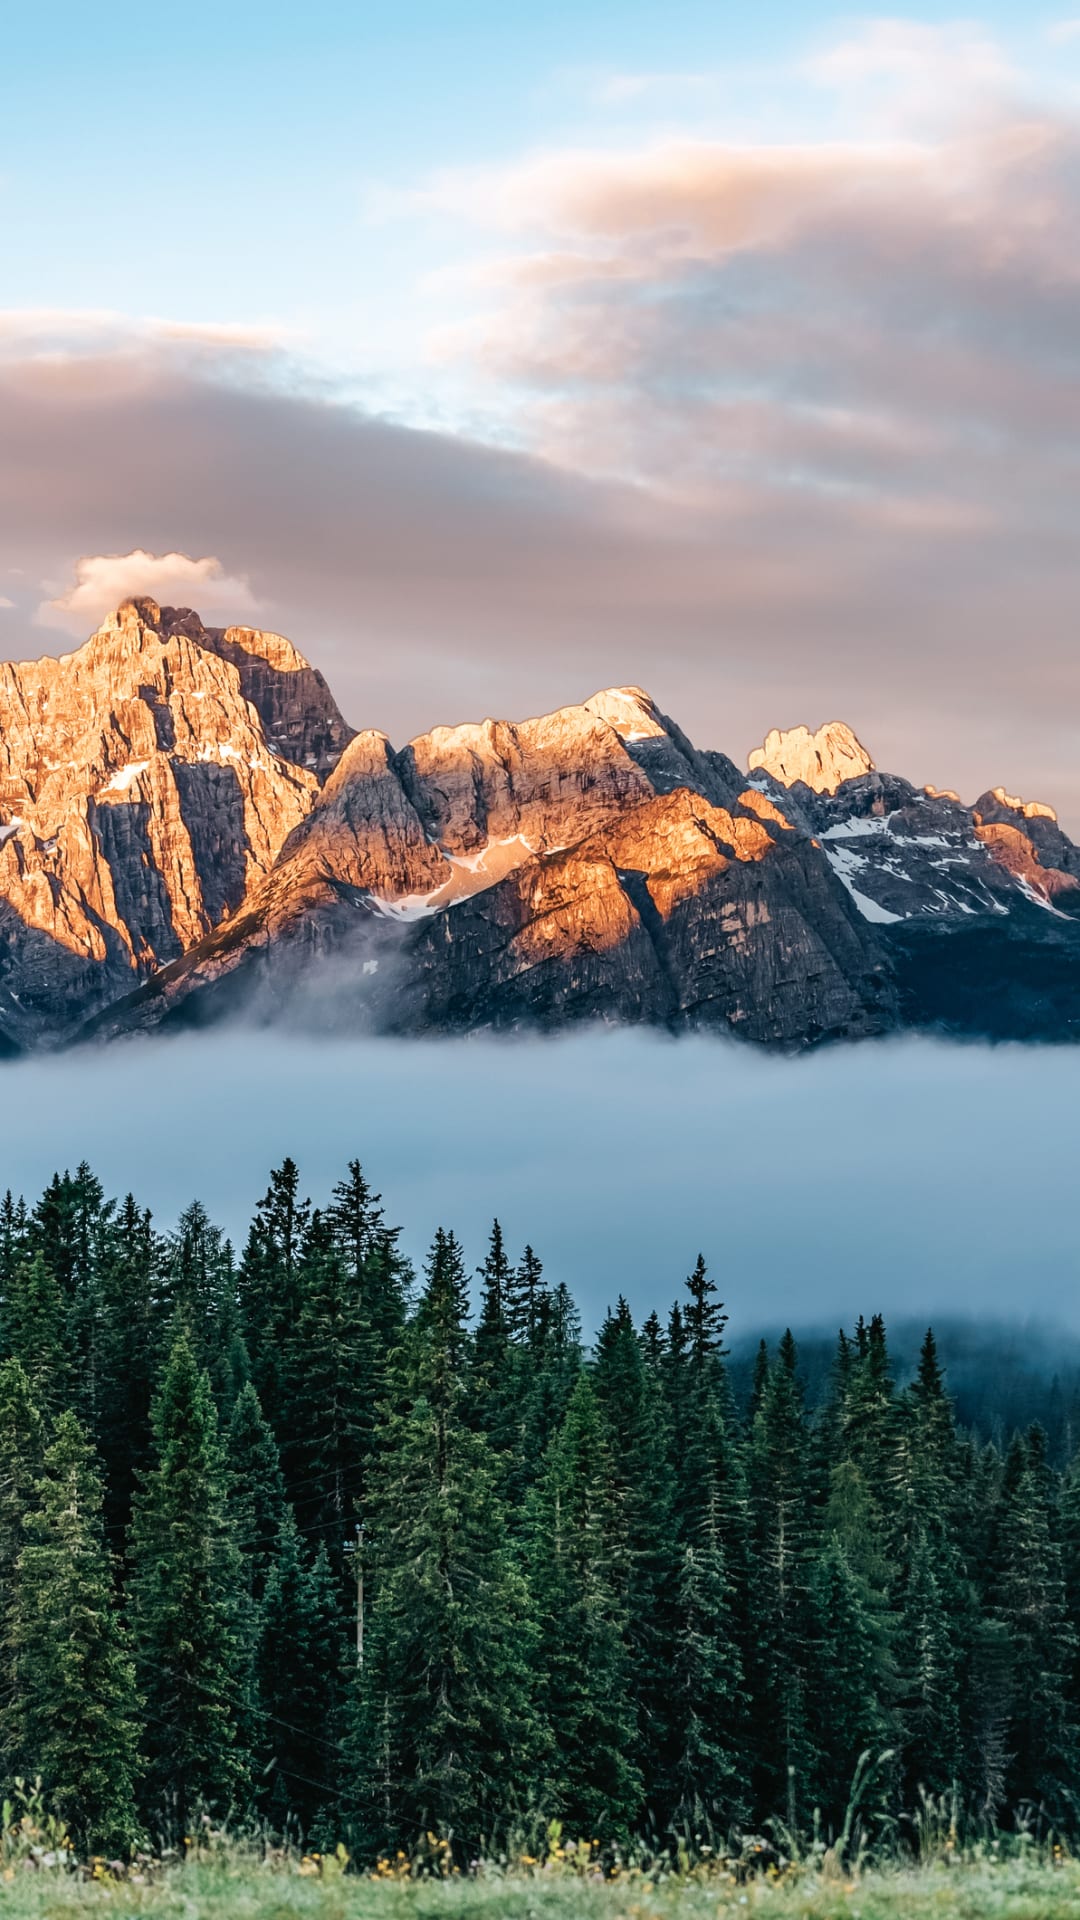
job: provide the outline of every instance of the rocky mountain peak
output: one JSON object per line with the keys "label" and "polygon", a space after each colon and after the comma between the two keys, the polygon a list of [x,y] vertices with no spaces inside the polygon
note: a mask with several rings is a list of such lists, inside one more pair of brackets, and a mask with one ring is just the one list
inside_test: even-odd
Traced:
{"label": "rocky mountain peak", "polygon": [[584,1018],[714,1027],[782,1046],[937,1021],[1052,1037],[1080,1026],[1080,855],[1049,807],[995,787],[974,804],[879,771],[847,725],[775,730],[750,757],[750,779],[720,752],[698,749],[641,687],[616,685],[539,717],[439,726],[396,749],[384,733],[348,729],[322,677],[282,635],[243,626],[208,628],[195,610],[128,600],[78,650],[64,657],[0,666],[0,1048],[57,1041],[95,1021],[101,1033],[238,1011],[249,1017],[293,1017],[394,1031],[561,1024]]}
{"label": "rocky mountain peak", "polygon": [[668,731],[669,723],[665,723],[649,694],[639,687],[621,687],[602,690],[583,702],[583,710],[606,721],[626,740],[632,741],[661,736]]}
{"label": "rocky mountain peak", "polygon": [[32,1041],[125,991],[144,973],[181,953],[238,906],[253,879],[269,870],[286,837],[311,809],[323,774],[351,736],[324,681],[283,637],[246,628],[208,629],[191,609],[171,609],[143,596],[120,605],[80,649],[63,657],[0,665],[0,1032]]}
{"label": "rocky mountain peak", "polygon": [[1029,802],[1017,796],[1010,795],[1002,785],[991,789],[991,797],[999,806],[1021,815],[1026,819],[1046,819],[1056,822],[1058,817],[1055,809],[1045,803],[1034,801]]}
{"label": "rocky mountain peak", "polygon": [[761,770],[788,787],[801,784],[820,794],[834,794],[843,782],[874,771],[874,763],[851,729],[841,721],[825,723],[813,734],[803,725],[791,729],[770,731],[763,745],[750,754],[748,764],[750,771]]}

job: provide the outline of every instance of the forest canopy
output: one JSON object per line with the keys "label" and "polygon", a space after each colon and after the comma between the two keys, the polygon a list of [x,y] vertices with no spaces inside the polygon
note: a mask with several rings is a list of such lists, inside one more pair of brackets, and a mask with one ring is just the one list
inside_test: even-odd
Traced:
{"label": "forest canopy", "polygon": [[839,1335],[821,1403],[808,1408],[793,1336],[760,1347],[747,1393],[734,1390],[719,1287],[700,1257],[668,1312],[638,1324],[618,1297],[588,1345],[566,1286],[551,1284],[533,1247],[509,1251],[496,1221],[481,1269],[471,1276],[454,1232],[440,1228],[418,1276],[357,1161],[316,1208],[289,1159],[274,1171],[238,1254],[196,1202],[164,1233],[133,1197],[110,1201],[88,1166],[55,1177],[33,1207],[8,1195],[0,1207],[0,1768],[5,1783],[37,1776],[82,1849],[117,1851],[183,1834],[203,1813],[377,1858],[438,1834],[463,1858],[550,1819],[591,1840],[711,1843],[776,1817],[838,1829],[858,1772],[865,1813],[904,1824],[926,1795],[950,1794],[988,1824],[1013,1822],[1032,1806],[1068,1823],[1080,1772],[1080,1472],[1054,1465],[1038,1424],[991,1444],[958,1425],[931,1331],[912,1379],[897,1385],[880,1316]]}

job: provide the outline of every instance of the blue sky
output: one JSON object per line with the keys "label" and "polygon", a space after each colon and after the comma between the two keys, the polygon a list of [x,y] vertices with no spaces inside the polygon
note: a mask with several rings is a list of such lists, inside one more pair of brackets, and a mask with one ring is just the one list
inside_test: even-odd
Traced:
{"label": "blue sky", "polygon": [[1057,803],[1080,825],[1080,566],[1076,554],[1080,420],[1080,7],[998,5],[885,14],[788,4],[420,5],[15,4],[0,24],[0,658],[69,647],[122,591],[145,590],[286,630],[329,672],[352,721],[407,733],[490,709],[513,715],[583,697],[601,683],[643,682],[707,744],[741,756],[772,726],[846,717],[881,763],[972,794],[1000,781]]}
{"label": "blue sky", "polygon": [[[362,378],[419,340],[454,295],[425,284],[461,254],[461,222],[445,216],[378,217],[379,195],[415,188],[442,170],[509,166],[526,153],[581,146],[619,149],[672,133],[785,141],[843,136],[853,104],[806,78],[807,63],[858,30],[866,16],[791,0],[756,7],[702,0],[597,0],[532,8],[449,0],[420,4],[254,3],[34,4],[13,3],[6,9],[0,45],[0,199],[5,307],[87,309],[284,328],[319,362]],[[1050,38],[1070,4],[1032,8],[998,2],[970,21],[1042,83],[1080,77],[1080,48]],[[422,404],[425,371],[404,357],[401,402]],[[909,19],[946,28],[966,16],[930,6]]]}

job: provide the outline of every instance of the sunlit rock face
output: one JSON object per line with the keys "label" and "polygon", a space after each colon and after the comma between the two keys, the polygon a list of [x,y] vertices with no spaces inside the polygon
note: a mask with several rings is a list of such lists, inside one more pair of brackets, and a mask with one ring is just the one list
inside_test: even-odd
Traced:
{"label": "sunlit rock face", "polygon": [[748,764],[750,771],[762,770],[787,787],[803,784],[816,794],[834,794],[844,782],[871,772],[874,764],[850,728],[845,723],[833,721],[812,733],[803,725],[784,731],[774,729],[768,734],[763,746],[750,753]]}
{"label": "sunlit rock face", "polygon": [[23,1046],[56,1037],[190,947],[238,906],[255,880],[269,871],[286,836],[305,816],[350,734],[323,680],[282,637],[243,628],[205,629],[196,614],[141,600],[124,604],[75,654],[18,665],[0,663],[0,1032]]}
{"label": "sunlit rock face", "polygon": [[438,727],[398,750],[380,731],[349,732],[322,680],[280,635],[204,628],[197,615],[140,601],[124,605],[77,654],[0,672],[0,1048],[238,1015],[338,1030],[435,1031],[553,1027],[586,1019],[724,1031],[785,1048],[916,1025],[1045,1037],[1080,1036],[1080,854],[1047,806],[996,788],[974,804],[881,771],[843,723],[771,733],[743,774],[723,753],[699,750],[639,687],[617,687],[539,718]]}
{"label": "sunlit rock face", "polygon": [[779,1044],[886,1030],[896,1021],[887,961],[876,937],[807,831],[720,754],[701,754],[638,688],[617,688],[535,720],[438,728],[395,753],[383,734],[355,736],[307,818],[291,833],[270,876],[251,892],[243,911],[104,1024],[105,1031],[181,1017],[204,1018],[219,1005],[272,1017],[297,1012],[319,1024],[361,1023],[402,1031],[551,1026],[585,1018],[719,1028]]}

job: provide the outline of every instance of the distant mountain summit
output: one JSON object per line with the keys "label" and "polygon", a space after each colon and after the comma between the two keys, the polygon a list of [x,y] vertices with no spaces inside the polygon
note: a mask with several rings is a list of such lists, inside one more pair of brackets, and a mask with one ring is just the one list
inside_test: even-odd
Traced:
{"label": "distant mountain summit", "polygon": [[912,1027],[1040,1039],[1080,1035],[1080,854],[1048,808],[995,789],[973,805],[882,772],[843,723],[771,733],[743,772],[722,753],[699,750],[639,687],[614,688],[540,718],[436,728],[397,751],[383,733],[347,728],[321,676],[281,637],[242,628],[206,629],[193,612],[129,601],[73,656],[0,669],[0,1043],[21,1047],[234,1017],[382,1033],[556,1027],[585,1019],[724,1031],[785,1048]]}
{"label": "distant mountain summit", "polygon": [[29,1046],[64,1034],[195,942],[239,906],[255,878],[269,871],[284,839],[308,812],[350,734],[321,676],[282,637],[245,628],[207,629],[195,614],[142,599],[124,604],[76,653],[22,665],[0,664],[0,1033]]}

